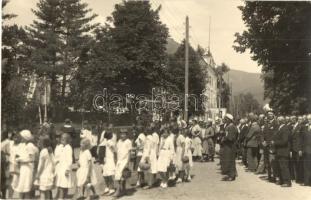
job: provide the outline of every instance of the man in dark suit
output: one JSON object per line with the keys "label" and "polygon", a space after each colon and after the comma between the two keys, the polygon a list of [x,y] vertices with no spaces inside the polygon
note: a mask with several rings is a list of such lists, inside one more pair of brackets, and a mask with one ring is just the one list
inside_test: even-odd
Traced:
{"label": "man in dark suit", "polygon": [[309,114],[307,120],[308,120],[303,127],[302,134],[303,134],[302,141],[303,141],[302,144],[303,160],[304,164],[304,185],[309,186],[311,186],[311,114]]}
{"label": "man in dark suit", "polygon": [[267,112],[267,121],[264,126],[263,131],[263,139],[262,143],[264,151],[264,159],[265,167],[268,173],[268,180],[271,182],[275,182],[276,174],[276,172],[273,172],[272,167],[273,162],[275,161],[275,152],[273,148],[269,148],[271,147],[267,144],[270,144],[272,140],[278,129],[278,125],[275,118],[274,114],[275,113],[271,110]]}
{"label": "man in dark suit", "polygon": [[258,163],[258,159],[257,154],[258,156],[258,150],[260,138],[260,134],[261,130],[258,124],[258,116],[252,113],[249,114],[249,119],[251,123],[249,130],[246,136],[246,140],[247,156],[248,170],[252,172],[255,172],[257,168]]}
{"label": "man in dark suit", "polygon": [[239,145],[241,149],[242,153],[242,160],[243,164],[247,167],[247,151],[245,142],[246,136],[248,132],[249,128],[247,121],[247,119],[241,119],[240,121],[241,125],[240,128],[239,141]]}
{"label": "man in dark suit", "polygon": [[292,116],[291,118],[293,126],[290,136],[290,169],[292,180],[294,180],[298,183],[302,183],[303,181],[303,171],[302,152],[302,127],[301,122],[298,122],[298,117],[296,116]]}
{"label": "man in dark suit", "polygon": [[289,138],[290,132],[289,128],[286,124],[285,118],[283,116],[279,116],[281,117],[278,117],[279,127],[277,132],[275,136],[271,142],[272,145],[275,146],[276,152],[276,161],[279,172],[278,176],[279,178],[278,184],[279,184],[283,187],[291,187],[291,182],[289,168]]}
{"label": "man in dark suit", "polygon": [[237,127],[233,124],[233,116],[230,114],[226,114],[225,119],[225,133],[223,139],[222,138],[223,150],[224,157],[223,163],[226,167],[225,168],[227,169],[225,173],[226,177],[223,178],[224,181],[234,181],[237,175],[236,164],[235,165],[236,151],[237,151],[236,146],[238,135],[238,131]]}

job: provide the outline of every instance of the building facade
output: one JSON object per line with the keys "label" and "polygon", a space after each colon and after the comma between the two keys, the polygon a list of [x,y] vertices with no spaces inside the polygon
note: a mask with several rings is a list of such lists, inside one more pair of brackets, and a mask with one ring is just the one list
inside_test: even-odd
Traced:
{"label": "building facade", "polygon": [[215,117],[219,115],[219,110],[217,107],[218,92],[217,81],[218,81],[217,76],[215,69],[216,69],[216,64],[211,53],[209,51],[208,54],[203,57],[205,58],[200,59],[200,62],[201,66],[207,70],[206,82],[206,86],[204,91],[203,93],[205,97],[204,104],[205,109],[205,113],[204,117],[205,119],[210,118],[215,119]]}

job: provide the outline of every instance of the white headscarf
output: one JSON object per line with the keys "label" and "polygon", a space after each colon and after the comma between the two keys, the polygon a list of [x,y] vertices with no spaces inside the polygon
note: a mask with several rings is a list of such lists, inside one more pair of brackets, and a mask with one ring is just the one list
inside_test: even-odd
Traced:
{"label": "white headscarf", "polygon": [[22,130],[20,133],[21,137],[25,139],[26,141],[30,141],[33,137],[30,131],[28,130]]}

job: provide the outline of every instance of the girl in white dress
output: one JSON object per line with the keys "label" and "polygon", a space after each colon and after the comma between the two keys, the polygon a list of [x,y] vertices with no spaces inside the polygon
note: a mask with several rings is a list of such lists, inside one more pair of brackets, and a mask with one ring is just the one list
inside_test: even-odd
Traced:
{"label": "girl in white dress", "polygon": [[126,189],[125,190],[126,181],[124,177],[122,177],[123,170],[128,166],[129,159],[130,153],[131,148],[132,150],[132,143],[127,137],[127,130],[121,130],[120,137],[117,144],[117,160],[115,174],[115,179],[117,188],[117,192],[115,193],[115,197],[119,197],[123,195],[124,194]]}
{"label": "girl in white dress", "polygon": [[[176,167],[176,163],[177,161],[175,149],[176,149],[176,136],[178,132],[177,124],[172,123],[170,127],[170,132],[169,130],[170,134],[169,137],[171,138],[171,142],[172,142],[174,147],[174,151],[172,153],[172,162]],[[175,180],[176,178],[176,171],[171,171],[170,169],[169,174],[169,180]]]}
{"label": "girl in white dress", "polygon": [[185,138],[182,133],[182,131],[178,129],[176,141],[176,167],[178,171],[178,176],[177,183],[183,182],[182,181],[184,174],[183,161],[183,157],[185,153]]}
{"label": "girl in white dress", "polygon": [[73,151],[71,146],[70,145],[70,135],[66,133],[63,133],[61,137],[60,144],[56,146],[55,152],[56,176],[57,198],[63,199],[68,198],[68,189],[72,188],[74,185],[72,171],[71,166],[72,168],[73,158]]}
{"label": "girl in white dress", "polygon": [[9,191],[9,198],[12,198],[13,196],[13,188],[16,188],[18,183],[19,175],[19,166],[17,162],[16,161],[16,157],[17,153],[20,148],[19,147],[20,141],[21,143],[21,138],[18,134],[14,134],[13,138],[13,142],[11,147],[10,148],[9,166],[9,171],[10,175],[12,178],[11,185],[10,185],[11,187]]}
{"label": "girl in white dress", "polygon": [[162,188],[167,188],[167,183],[168,179],[167,174],[167,170],[168,166],[172,163],[173,159],[173,156],[175,152],[174,149],[174,145],[171,137],[169,137],[169,132],[168,128],[164,127],[161,131],[161,135],[159,151],[159,155],[157,163],[158,173],[159,171],[162,180],[161,185]]}
{"label": "girl in white dress", "polygon": [[54,157],[52,149],[52,144],[49,138],[45,137],[44,137],[40,139],[40,145],[42,149],[40,152],[39,158],[39,162],[37,171],[35,184],[39,186],[40,194],[40,198],[43,199],[52,199],[52,191],[54,184],[55,168]]}
{"label": "girl in white dress", "polygon": [[154,183],[155,177],[156,179],[157,169],[157,152],[159,140],[156,139],[158,138],[154,135],[152,134],[158,134],[155,132],[156,128],[155,127],[151,125],[146,131],[147,136],[144,145],[143,153],[142,157],[141,162],[148,163],[150,164],[150,168],[148,171],[144,172],[148,174],[149,181],[148,179],[148,185],[144,187],[144,189],[148,189],[151,188]]}
{"label": "girl in white dress", "polygon": [[79,168],[78,168],[76,176],[77,176],[77,185],[79,192],[80,196],[84,198],[84,193],[87,187],[88,188],[93,192],[93,195],[97,195],[96,194],[94,186],[98,183],[95,170],[93,164],[92,156],[90,152],[91,144],[90,140],[87,138],[85,138],[81,140],[80,147],[80,151],[78,164]]}
{"label": "girl in white dress", "polygon": [[116,149],[116,145],[113,139],[113,134],[110,130],[106,132],[104,136],[105,140],[105,148],[106,146],[103,168],[103,176],[105,181],[106,187],[104,190],[104,194],[112,195],[115,191],[114,187],[113,176],[115,173],[115,167],[116,169],[115,162],[115,156],[114,156]]}
{"label": "girl in white dress", "polygon": [[192,135],[189,129],[184,129],[183,133],[185,138],[185,145],[184,156],[188,157],[189,161],[188,163],[183,165],[185,172],[185,176],[187,180],[187,181],[191,181],[191,178],[190,171],[193,166],[192,155],[192,141],[191,137]]}
{"label": "girl in white dress", "polygon": [[[142,128],[140,133],[135,141],[136,151],[137,151],[136,156],[136,163],[140,163],[140,162],[142,158],[144,146],[146,138],[146,137],[144,133],[146,131]],[[138,175],[138,179],[136,185],[138,187],[144,184],[145,180],[144,179],[144,172],[140,169],[139,164],[137,168]]]}
{"label": "girl in white dress", "polygon": [[29,130],[24,130],[20,132],[21,139],[21,143],[19,144],[18,149],[16,155],[16,162],[18,163],[19,167],[19,177],[17,185],[13,188],[15,192],[19,193],[20,200],[25,198],[28,199],[32,197],[30,193],[33,187],[34,171],[34,163],[36,159],[37,153],[36,151],[37,149],[30,141],[34,138]]}

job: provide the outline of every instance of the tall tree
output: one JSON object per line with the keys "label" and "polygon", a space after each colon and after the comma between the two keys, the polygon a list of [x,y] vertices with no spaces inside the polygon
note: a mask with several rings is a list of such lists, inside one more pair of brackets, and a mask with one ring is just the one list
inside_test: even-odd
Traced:
{"label": "tall tree", "polygon": [[95,94],[102,94],[104,88],[107,88],[109,92],[113,92],[120,91],[124,86],[123,80],[118,79],[120,73],[119,69],[124,67],[124,63],[126,63],[126,59],[119,55],[111,38],[111,33],[108,25],[105,27],[100,27],[95,30],[95,37],[92,43],[90,51],[85,51],[83,57],[75,75],[73,84],[71,84],[71,89],[72,93],[71,98],[76,100],[74,101],[74,105],[76,109],[83,108],[88,110],[92,110],[92,101]]}
{"label": "tall tree", "polygon": [[33,64],[35,73],[42,77],[45,73],[51,80],[51,99],[52,107],[60,107],[63,111],[65,106],[69,106],[71,103],[66,101],[67,93],[68,95],[69,84],[72,80],[77,69],[81,61],[82,54],[88,49],[91,40],[90,33],[98,25],[89,23],[97,16],[95,14],[91,14],[91,9],[88,9],[88,5],[80,0],[40,0],[37,4],[37,9],[32,11],[37,18],[28,29],[31,38],[30,43],[33,48],[31,59]]}
{"label": "tall tree", "polygon": [[125,58],[125,62],[121,68],[117,69],[118,73],[117,80],[123,82],[127,88],[123,88],[127,91],[136,94],[150,94],[153,87],[160,86],[162,85],[161,78],[164,72],[164,66],[166,59],[166,48],[168,33],[168,29],[160,20],[159,15],[160,7],[155,10],[152,9],[149,1],[124,1],[121,3],[115,5],[115,9],[108,21],[114,25],[110,29],[112,39],[119,56]]}
{"label": "tall tree", "polygon": [[59,103],[59,89],[60,85],[58,79],[59,75],[61,74],[62,68],[62,60],[60,54],[61,50],[60,46],[62,42],[60,36],[60,32],[62,27],[61,8],[61,0],[40,0],[37,4],[37,9],[32,11],[37,18],[33,22],[27,29],[29,36],[28,45],[32,47],[31,55],[30,60],[32,69],[34,74],[38,75],[39,78],[45,75],[51,79],[51,106],[54,111]]}
{"label": "tall tree", "polygon": [[[1,107],[2,111],[1,116],[1,122],[3,126],[17,125],[21,122],[25,105],[26,100],[25,85],[25,80],[23,79],[24,71],[23,65],[22,65],[25,60],[26,55],[23,46],[26,36],[24,29],[15,25],[11,25],[7,22],[11,19],[17,16],[14,14],[10,14],[2,12],[2,46],[1,50],[2,52],[1,71],[2,75],[1,84],[2,93],[1,96],[2,102]],[[4,0],[2,3],[2,11],[10,1]]]}
{"label": "tall tree", "polygon": [[238,7],[242,12],[242,17],[247,29],[242,33],[236,33],[235,50],[242,53],[249,49],[253,55],[252,59],[258,62],[262,69],[262,77],[264,81],[265,94],[265,98],[270,99],[270,105],[279,112],[288,114],[294,111],[299,111],[300,113],[311,112],[311,86],[311,67],[311,27],[308,25],[311,24],[311,2],[253,2],[247,1],[244,6]]}
{"label": "tall tree", "polygon": [[91,13],[93,9],[89,9],[87,3],[84,3],[80,0],[62,0],[60,5],[61,11],[62,25],[60,37],[61,37],[62,43],[60,47],[63,50],[60,52],[63,63],[62,76],[62,81],[61,96],[64,101],[67,86],[67,82],[71,81],[74,76],[80,63],[82,58],[82,54],[89,50],[92,39],[90,34],[98,24],[93,24],[89,23],[98,15]]}

